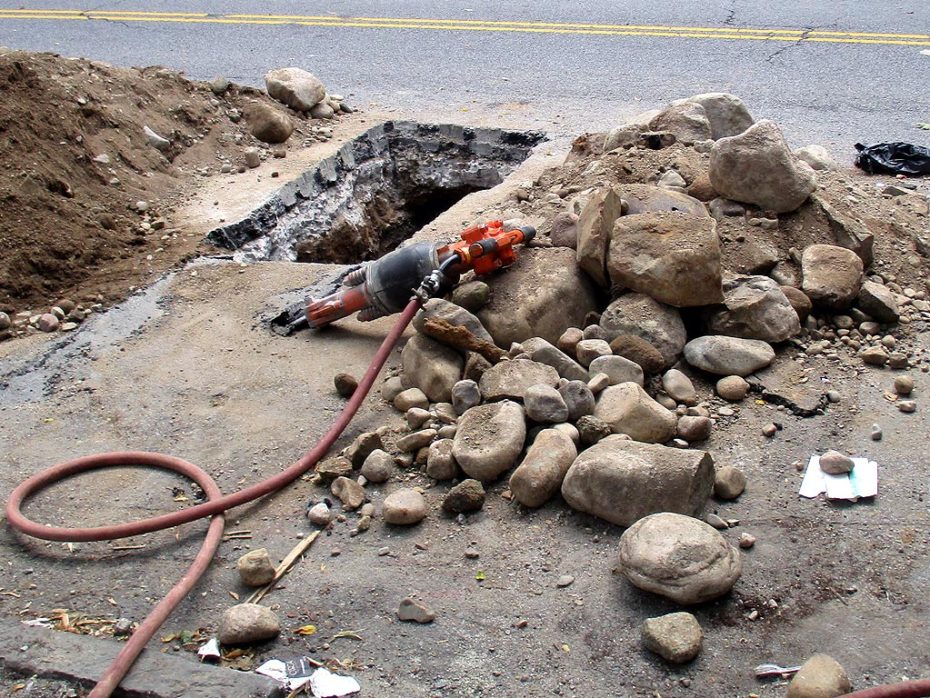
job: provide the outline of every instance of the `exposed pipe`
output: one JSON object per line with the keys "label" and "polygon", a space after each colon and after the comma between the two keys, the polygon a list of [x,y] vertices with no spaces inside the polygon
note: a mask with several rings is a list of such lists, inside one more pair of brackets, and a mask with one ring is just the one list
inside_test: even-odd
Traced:
{"label": "exposed pipe", "polygon": [[[125,451],[106,453],[69,460],[51,467],[27,479],[13,490],[6,504],[6,518],[13,528],[27,535],[44,540],[71,542],[113,540],[170,528],[208,516],[212,517],[204,543],[187,572],[141,623],[90,694],[89,698],[108,698],[128,672],[139,654],[160,626],[205,572],[221,540],[224,524],[223,512],[282,489],[315,466],[337,440],[359,408],[395,345],[421,305],[416,297],[409,302],[379,348],[357,388],[330,428],[315,446],[281,473],[233,494],[223,496],[213,479],[201,468],[181,459],[157,453]],[[69,528],[48,526],[31,521],[20,511],[24,501],[50,485],[82,472],[125,465],[143,465],[173,471],[195,481],[207,495],[207,502],[176,512],[127,523],[89,528]]]}

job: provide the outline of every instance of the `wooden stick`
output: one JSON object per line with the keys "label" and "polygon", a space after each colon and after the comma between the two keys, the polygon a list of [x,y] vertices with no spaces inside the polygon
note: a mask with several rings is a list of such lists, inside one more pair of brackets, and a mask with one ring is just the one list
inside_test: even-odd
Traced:
{"label": "wooden stick", "polygon": [[269,592],[273,589],[276,584],[290,569],[297,560],[313,543],[320,533],[319,529],[310,534],[289,552],[276,569],[273,579],[265,586],[256,591],[247,599],[246,603],[257,603]]}

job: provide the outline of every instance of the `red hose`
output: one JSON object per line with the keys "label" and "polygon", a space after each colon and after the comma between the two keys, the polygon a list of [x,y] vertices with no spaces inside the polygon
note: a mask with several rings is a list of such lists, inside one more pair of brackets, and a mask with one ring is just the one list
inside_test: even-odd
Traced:
{"label": "red hose", "polygon": [[841,696],[841,698],[927,698],[930,694],[930,679],[920,679],[879,686],[861,690]]}
{"label": "red hose", "polygon": [[[315,446],[281,473],[233,494],[223,496],[213,479],[199,467],[180,459],[156,453],[126,451],[106,453],[65,461],[28,478],[13,490],[6,504],[6,518],[14,529],[38,539],[68,542],[112,540],[170,528],[208,516],[213,516],[204,543],[187,572],[141,623],[101,678],[88,698],[106,698],[111,695],[151,637],[206,570],[221,540],[224,523],[222,512],[282,489],[313,467],[328,451],[354,416],[373,384],[393,348],[419,308],[419,301],[415,299],[409,302],[379,348],[356,390],[330,428]],[[184,510],[127,523],[90,528],[67,528],[42,525],[29,520],[20,510],[23,502],[49,485],[81,472],[122,465],[146,465],[179,473],[197,483],[206,494],[208,501]]]}

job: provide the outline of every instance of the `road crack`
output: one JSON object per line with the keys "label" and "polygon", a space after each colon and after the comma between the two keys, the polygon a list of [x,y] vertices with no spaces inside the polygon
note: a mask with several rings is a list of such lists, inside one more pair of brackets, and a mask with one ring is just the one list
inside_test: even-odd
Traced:
{"label": "road crack", "polygon": [[801,45],[817,27],[806,27],[799,38],[795,42],[786,44],[772,53],[766,58],[766,62],[772,63],[783,54],[792,49]]}
{"label": "road crack", "polygon": [[727,15],[723,22],[724,25],[728,26],[732,26],[735,24],[736,6],[738,0],[731,0],[730,6],[727,9]]}

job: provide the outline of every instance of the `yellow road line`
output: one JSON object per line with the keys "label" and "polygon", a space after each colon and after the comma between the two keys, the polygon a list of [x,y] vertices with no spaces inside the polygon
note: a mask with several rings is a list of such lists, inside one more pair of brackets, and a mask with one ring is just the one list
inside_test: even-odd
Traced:
{"label": "yellow road line", "polygon": [[382,29],[406,29],[440,31],[474,31],[489,32],[610,36],[740,40],[914,46],[930,46],[930,34],[822,31],[817,30],[659,25],[634,25],[532,22],[489,20],[378,17],[346,17],[307,15],[212,14],[181,12],[155,12],[124,10],[98,10],[94,11],[27,9],[0,9],[0,19],[79,21],[97,20],[199,24],[252,25],[286,25]]}

